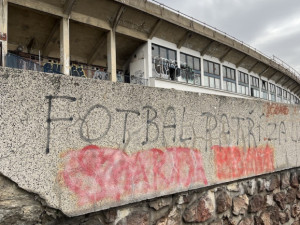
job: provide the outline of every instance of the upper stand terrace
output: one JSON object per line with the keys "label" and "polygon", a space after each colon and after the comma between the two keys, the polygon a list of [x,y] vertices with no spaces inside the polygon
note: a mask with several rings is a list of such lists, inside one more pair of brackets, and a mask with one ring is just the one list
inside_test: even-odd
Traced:
{"label": "upper stand terrace", "polygon": [[282,61],[274,56],[270,58],[254,48],[219,30],[181,13],[155,1],[123,0],[51,0],[1,0],[0,9],[0,31],[1,65],[18,68],[42,71],[61,74],[151,86],[155,87],[174,88],[180,90],[221,95],[234,97],[249,98],[254,97],[272,101],[295,104],[299,104],[300,85],[299,73]]}

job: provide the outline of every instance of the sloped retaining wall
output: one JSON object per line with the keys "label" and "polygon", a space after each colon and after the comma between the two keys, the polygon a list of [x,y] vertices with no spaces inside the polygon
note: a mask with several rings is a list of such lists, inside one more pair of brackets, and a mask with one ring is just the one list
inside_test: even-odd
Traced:
{"label": "sloped retaining wall", "polygon": [[193,190],[200,190],[224,183],[299,167],[299,107],[294,105],[277,104],[258,100],[248,100],[131,85],[19,70],[0,68],[0,127],[0,172],[26,191],[36,194],[45,201],[47,206],[60,210],[66,215],[73,217],[141,201]]}

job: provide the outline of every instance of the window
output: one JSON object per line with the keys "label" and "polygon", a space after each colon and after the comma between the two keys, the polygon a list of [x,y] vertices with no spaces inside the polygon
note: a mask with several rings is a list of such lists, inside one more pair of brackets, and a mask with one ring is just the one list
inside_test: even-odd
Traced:
{"label": "window", "polygon": [[282,96],[283,94],[283,103],[287,103],[287,91],[283,89]]}
{"label": "window", "polygon": [[182,53],[180,53],[181,76],[179,80],[185,82],[198,85],[201,85],[201,75],[200,62],[200,58],[192,56]]}
{"label": "window", "polygon": [[262,81],[262,98],[268,100],[268,82],[263,80]]}
{"label": "window", "polygon": [[174,80],[179,76],[179,71],[177,65],[176,51],[171,49],[166,48],[155,44],[152,44],[152,61],[154,74],[158,77]]}
{"label": "window", "polygon": [[276,86],[275,85],[270,83],[270,89],[271,101],[274,101],[275,103],[276,99]]}
{"label": "window", "polygon": [[260,97],[259,84],[259,79],[255,77],[251,76],[250,75],[251,85],[251,96],[256,97]]}
{"label": "window", "polygon": [[291,103],[291,96],[290,92],[287,92],[287,103],[291,104],[289,103]]}
{"label": "window", "polygon": [[223,87],[224,85],[223,89],[228,91],[235,92],[236,92],[236,82],[235,69],[230,68],[225,66],[223,66]]}
{"label": "window", "polygon": [[276,101],[278,102],[282,102],[282,89],[280,87],[276,87],[277,92],[277,96]]}
{"label": "window", "polygon": [[220,65],[216,63],[205,60],[204,61],[204,86],[212,87],[213,88],[220,89]]}
{"label": "window", "polygon": [[249,95],[249,75],[245,73],[239,71],[238,82],[238,93],[244,94],[245,95]]}

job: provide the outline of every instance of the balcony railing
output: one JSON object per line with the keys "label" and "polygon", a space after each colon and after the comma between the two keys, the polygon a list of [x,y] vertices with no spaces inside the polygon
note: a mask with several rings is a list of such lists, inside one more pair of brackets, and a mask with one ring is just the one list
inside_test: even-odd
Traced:
{"label": "balcony railing", "polygon": [[[61,74],[61,66],[59,62],[54,60],[50,60],[42,65],[35,61],[31,59],[24,58],[20,56],[10,53],[6,54],[6,66],[8,67],[20,69],[37,71],[50,73]],[[109,74],[105,68],[101,68],[95,67],[90,68],[79,64],[73,63],[70,67],[70,75],[72,76],[88,78],[103,80],[109,80]],[[122,71],[117,71],[117,82],[124,83],[129,83],[142,85],[147,86],[148,84],[148,80],[142,77],[130,75],[124,75]]]}
{"label": "balcony railing", "polygon": [[21,57],[10,53],[7,53],[6,58],[6,66],[8,67],[20,69],[29,70],[39,71],[43,71],[43,67],[33,61]]}

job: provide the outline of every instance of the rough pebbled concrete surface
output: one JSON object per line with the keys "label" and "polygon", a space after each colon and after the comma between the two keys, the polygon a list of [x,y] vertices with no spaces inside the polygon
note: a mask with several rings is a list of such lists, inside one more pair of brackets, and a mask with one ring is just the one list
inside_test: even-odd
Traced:
{"label": "rough pebbled concrete surface", "polygon": [[0,157],[1,163],[0,172],[11,179],[24,189],[39,194],[50,206],[61,210],[69,216],[81,215],[87,213],[142,200],[193,189],[205,186],[298,166],[299,130],[299,106],[268,103],[264,101],[254,101],[185,92],[71,77],[4,68],[0,68]]}

